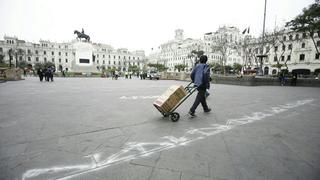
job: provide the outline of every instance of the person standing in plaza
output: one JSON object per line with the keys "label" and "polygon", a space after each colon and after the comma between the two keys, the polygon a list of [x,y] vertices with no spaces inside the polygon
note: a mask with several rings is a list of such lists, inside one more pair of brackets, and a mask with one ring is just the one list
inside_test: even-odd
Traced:
{"label": "person standing in plaza", "polygon": [[200,103],[202,105],[204,112],[210,112],[211,110],[208,106],[206,100],[206,90],[210,88],[210,69],[209,65],[206,64],[207,60],[208,59],[206,55],[202,55],[200,58],[200,64],[197,65],[193,70],[191,74],[191,79],[197,89],[198,93],[194,102],[191,108],[190,109],[189,113],[191,116],[195,116],[195,111]]}
{"label": "person standing in plaza", "polygon": [[292,86],[296,86],[297,78],[297,73],[293,72],[292,75],[292,79],[291,84]]}
{"label": "person standing in plaza", "polygon": [[37,73],[41,82],[43,81],[44,73],[42,69],[40,67],[37,71]]}

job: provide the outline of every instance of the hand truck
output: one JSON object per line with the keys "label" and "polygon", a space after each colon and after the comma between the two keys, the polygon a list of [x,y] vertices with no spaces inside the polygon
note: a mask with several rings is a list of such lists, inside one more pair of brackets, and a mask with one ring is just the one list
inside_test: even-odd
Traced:
{"label": "hand truck", "polygon": [[185,91],[186,89],[187,95],[178,102],[169,112],[165,112],[161,109],[155,105],[154,105],[158,111],[165,117],[169,117],[170,115],[171,120],[174,122],[178,121],[180,117],[180,114],[176,112],[173,112],[190,96],[191,96],[196,89],[196,88],[192,82],[191,82],[186,86],[184,87]]}

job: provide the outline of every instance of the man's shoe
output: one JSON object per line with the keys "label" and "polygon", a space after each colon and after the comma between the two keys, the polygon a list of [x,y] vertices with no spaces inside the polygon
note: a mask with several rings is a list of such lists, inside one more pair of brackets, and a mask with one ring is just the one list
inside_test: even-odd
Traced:
{"label": "man's shoe", "polygon": [[195,117],[195,112],[193,112],[189,111],[188,114],[193,117]]}
{"label": "man's shoe", "polygon": [[211,108],[206,109],[208,110],[204,110],[204,112],[209,113],[211,110]]}

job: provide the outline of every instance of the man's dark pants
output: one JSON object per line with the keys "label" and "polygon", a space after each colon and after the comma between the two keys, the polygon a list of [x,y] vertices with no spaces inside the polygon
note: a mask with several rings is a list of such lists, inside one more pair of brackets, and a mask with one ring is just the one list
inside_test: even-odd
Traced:
{"label": "man's dark pants", "polygon": [[207,105],[205,96],[206,90],[206,88],[202,88],[200,87],[196,90],[198,90],[198,93],[196,97],[195,101],[190,109],[190,112],[194,113],[199,104],[201,103],[202,107],[203,107],[204,111],[208,110],[208,106]]}

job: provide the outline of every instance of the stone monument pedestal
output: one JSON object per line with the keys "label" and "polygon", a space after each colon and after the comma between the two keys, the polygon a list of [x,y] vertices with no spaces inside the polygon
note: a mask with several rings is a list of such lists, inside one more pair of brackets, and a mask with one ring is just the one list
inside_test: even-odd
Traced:
{"label": "stone monument pedestal", "polygon": [[82,72],[86,73],[93,72],[99,72],[97,68],[95,62],[93,62],[93,49],[94,49],[92,44],[87,42],[75,42],[73,45],[74,50],[75,48],[75,61],[72,62],[72,71],[77,72]]}

